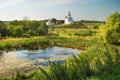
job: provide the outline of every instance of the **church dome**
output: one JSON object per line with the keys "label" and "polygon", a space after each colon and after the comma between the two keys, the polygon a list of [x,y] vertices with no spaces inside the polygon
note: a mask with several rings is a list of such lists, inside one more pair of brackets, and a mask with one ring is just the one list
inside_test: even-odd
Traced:
{"label": "church dome", "polygon": [[67,24],[73,24],[74,22],[72,17],[71,16],[70,12],[68,12],[68,14],[65,18],[65,19],[64,23]]}

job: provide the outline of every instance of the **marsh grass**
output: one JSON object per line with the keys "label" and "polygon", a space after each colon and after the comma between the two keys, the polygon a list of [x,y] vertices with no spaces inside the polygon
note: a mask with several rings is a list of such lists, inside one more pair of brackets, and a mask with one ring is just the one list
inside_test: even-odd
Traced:
{"label": "marsh grass", "polygon": [[10,50],[9,49],[22,47],[27,46],[28,48],[29,45],[42,44],[47,44],[48,41],[43,38],[39,37],[40,38],[12,38],[11,40],[11,38],[0,40],[0,50],[6,49]]}
{"label": "marsh grass", "polygon": [[[31,48],[35,49],[34,48],[37,49],[37,47],[40,48],[38,47],[43,47],[43,48],[50,45],[51,46],[60,46],[67,47],[76,48],[80,48],[84,49],[85,47],[85,46],[89,45],[88,40],[79,38],[72,38],[58,37],[34,37],[30,38],[14,38],[10,39],[12,38],[4,39],[0,40],[0,50],[14,50],[18,48],[24,47],[30,49],[28,48],[33,49]],[[38,46],[35,48],[36,44]],[[77,42],[79,43],[76,43]]]}

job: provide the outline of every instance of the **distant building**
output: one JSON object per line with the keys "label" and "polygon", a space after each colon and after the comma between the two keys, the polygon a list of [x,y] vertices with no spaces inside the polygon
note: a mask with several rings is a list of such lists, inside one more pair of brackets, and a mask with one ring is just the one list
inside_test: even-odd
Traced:
{"label": "distant building", "polygon": [[47,27],[48,26],[50,26],[54,24],[50,19],[46,22]]}
{"label": "distant building", "polygon": [[67,24],[73,24],[74,22],[72,17],[71,16],[70,12],[68,12],[68,14],[65,18],[64,23]]}

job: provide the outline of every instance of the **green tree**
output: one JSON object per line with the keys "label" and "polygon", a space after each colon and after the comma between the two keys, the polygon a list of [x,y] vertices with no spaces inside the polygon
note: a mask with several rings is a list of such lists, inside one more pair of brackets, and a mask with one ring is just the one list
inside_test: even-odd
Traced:
{"label": "green tree", "polygon": [[13,20],[15,21],[11,21],[8,25],[7,29],[9,34],[7,35],[10,36],[19,37],[24,36],[22,37],[29,36],[34,36],[43,35],[47,34],[47,27],[45,23],[44,22],[44,21],[29,20],[20,20],[22,21]]}
{"label": "green tree", "polygon": [[106,36],[105,34],[106,40],[107,42],[112,43],[114,44],[115,42],[115,44],[120,43],[120,14],[117,12],[113,14],[109,17],[108,18],[106,24]]}
{"label": "green tree", "polygon": [[101,37],[103,38],[105,42],[113,44],[119,44],[120,42],[120,14],[117,12],[109,16],[107,20],[105,25],[99,26],[102,27],[100,30]]}
{"label": "green tree", "polygon": [[7,25],[3,23],[5,22],[0,21],[0,33],[1,35],[0,36],[5,37],[7,34]]}
{"label": "green tree", "polygon": [[51,21],[55,24],[56,24],[57,20],[54,18],[53,17]]}
{"label": "green tree", "polygon": [[48,26],[43,22],[41,22],[39,27],[38,27],[37,31],[39,35],[47,35],[48,33]]}
{"label": "green tree", "polygon": [[107,42],[110,43],[114,43],[112,44],[116,43],[114,44],[120,43],[120,33],[116,31],[118,31],[118,25],[117,24],[112,27],[114,28],[110,28],[106,30],[106,34],[105,37]]}
{"label": "green tree", "polygon": [[56,24],[64,24],[64,20],[58,20],[57,19]]}
{"label": "green tree", "polygon": [[107,19],[106,23],[106,27],[112,27],[118,23],[120,23],[120,14],[118,12],[114,12],[116,13],[110,15]]}
{"label": "green tree", "polygon": [[8,36],[13,36],[14,28],[16,28],[12,25],[9,25],[9,23],[7,26]]}
{"label": "green tree", "polygon": [[16,26],[20,25],[19,21],[18,20],[14,20],[10,22],[9,25],[13,25]]}
{"label": "green tree", "polygon": [[15,37],[22,37],[24,32],[22,28],[22,26],[15,26],[13,34]]}

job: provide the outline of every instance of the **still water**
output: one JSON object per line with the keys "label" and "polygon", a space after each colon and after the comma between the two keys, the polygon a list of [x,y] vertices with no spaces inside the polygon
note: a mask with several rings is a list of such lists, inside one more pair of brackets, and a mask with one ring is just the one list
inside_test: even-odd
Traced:
{"label": "still water", "polygon": [[59,47],[55,46],[53,47],[47,47],[47,48],[43,50],[44,49],[34,50],[29,50],[21,48],[22,49],[17,49],[16,51],[2,52],[4,53],[0,54],[0,71],[8,70],[18,68],[26,67],[30,67],[34,65],[35,66],[47,66],[49,65],[48,60],[56,62],[59,61],[64,62],[68,57],[72,57],[74,55],[79,55],[77,54],[83,52],[83,50],[81,50],[69,48]]}

